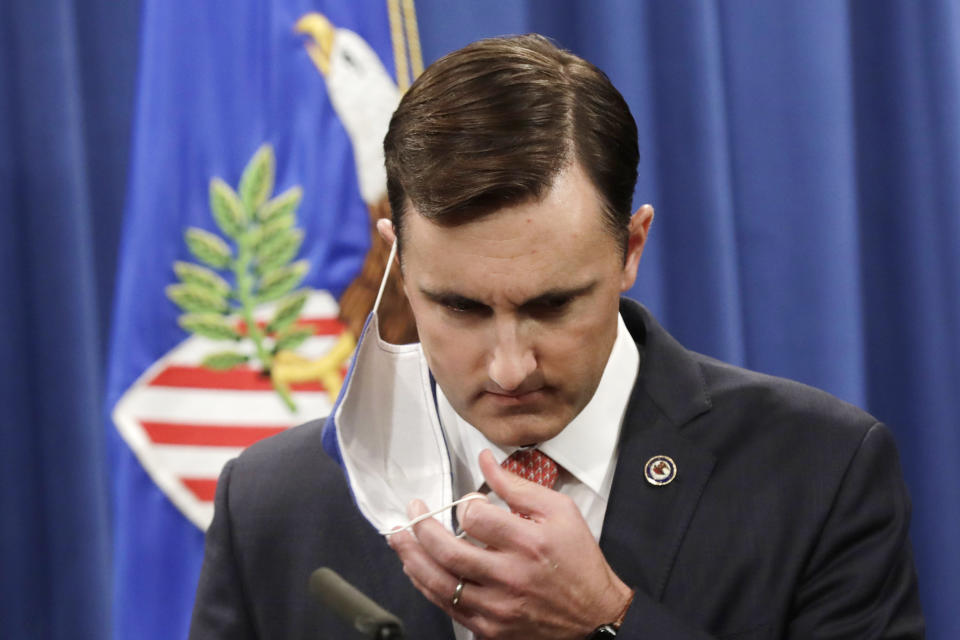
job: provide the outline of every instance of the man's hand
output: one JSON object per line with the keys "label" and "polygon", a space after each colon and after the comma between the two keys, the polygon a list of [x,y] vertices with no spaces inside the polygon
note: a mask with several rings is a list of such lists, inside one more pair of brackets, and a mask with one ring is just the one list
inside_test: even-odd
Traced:
{"label": "man's hand", "polygon": [[[530,515],[528,520],[482,500],[466,502],[458,510],[459,525],[474,539],[486,545],[484,549],[454,536],[434,519],[427,519],[414,527],[414,533],[402,532],[389,537],[390,545],[398,554],[411,581],[432,602],[482,638],[584,638],[599,625],[616,619],[630,600],[632,590],[612,572],[575,504],[566,496],[523,479],[501,468],[489,451],[483,451],[478,460],[489,487],[516,511]],[[411,518],[426,512],[426,505],[415,500],[408,511]],[[451,600],[461,577],[465,583],[459,603],[454,607]]]}

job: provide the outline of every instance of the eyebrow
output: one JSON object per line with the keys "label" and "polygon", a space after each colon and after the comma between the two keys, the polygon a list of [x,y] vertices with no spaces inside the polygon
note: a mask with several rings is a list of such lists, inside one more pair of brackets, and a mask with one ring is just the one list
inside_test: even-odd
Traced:
{"label": "eyebrow", "polygon": [[[552,302],[558,299],[571,299],[588,294],[597,286],[597,281],[595,280],[582,285],[573,287],[557,287],[543,292],[520,303],[519,307],[527,307]],[[421,285],[419,289],[424,296],[437,303],[444,304],[461,304],[487,306],[486,304],[453,291],[445,290],[432,291]]]}

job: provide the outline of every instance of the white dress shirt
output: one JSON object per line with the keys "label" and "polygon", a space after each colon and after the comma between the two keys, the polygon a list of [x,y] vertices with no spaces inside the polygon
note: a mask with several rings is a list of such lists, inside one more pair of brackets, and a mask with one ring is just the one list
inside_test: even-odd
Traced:
{"label": "white dress shirt", "polygon": [[[636,379],[640,358],[637,348],[622,319],[618,316],[617,336],[598,386],[592,398],[578,415],[554,438],[538,444],[537,448],[557,462],[562,469],[554,489],[570,497],[578,507],[595,539],[599,541],[617,459],[619,434],[629,398]],[[479,453],[485,448],[490,449],[497,461],[501,463],[518,448],[504,448],[493,443],[456,413],[438,386],[436,390],[440,421],[446,438],[452,467],[454,495],[459,497],[482,488],[486,484],[478,463]],[[473,640],[473,634],[454,621],[456,640]],[[507,507],[492,491],[489,496],[492,503]]]}

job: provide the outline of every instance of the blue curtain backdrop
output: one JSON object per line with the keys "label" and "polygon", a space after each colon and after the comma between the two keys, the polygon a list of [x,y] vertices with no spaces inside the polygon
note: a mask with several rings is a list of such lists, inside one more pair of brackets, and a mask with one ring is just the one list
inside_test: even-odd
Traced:
{"label": "blue curtain backdrop", "polygon": [[139,4],[122,5],[109,0],[16,0],[0,3],[0,303],[0,511],[0,638],[103,638],[109,635],[111,557],[107,469],[104,450],[102,402],[106,340],[125,187],[139,23]]}
{"label": "blue curtain backdrop", "polygon": [[890,424],[896,436],[914,507],[912,535],[930,638],[960,638],[956,603],[960,601],[960,327],[960,3],[954,1],[640,2],[631,1],[446,3],[441,0],[419,0],[425,56],[431,60],[475,37],[539,30],[603,68],[629,101],[640,130],[641,165],[635,203],[652,202],[657,212],[633,296],[648,305],[684,345],[737,364],[810,383],[863,407]]}
{"label": "blue curtain backdrop", "polygon": [[[532,31],[543,32],[602,67],[626,96],[638,121],[642,157],[636,202],[652,202],[658,212],[633,296],[647,304],[685,345],[729,361],[817,385],[866,408],[893,427],[914,501],[913,539],[930,638],[960,638],[960,544],[960,245],[960,2],[953,1],[621,2],[419,0],[416,4],[426,62],[481,36]],[[102,638],[111,636],[111,578],[133,570],[113,562],[104,426],[105,348],[124,194],[135,67],[140,54],[150,57],[159,9],[193,4],[146,0],[139,30],[140,2],[16,0],[0,4],[0,297],[2,436],[0,443],[0,636],[14,638]],[[198,569],[195,528],[186,521],[169,535],[190,540],[181,563],[159,577],[153,593],[175,587]],[[190,613],[179,603],[137,602],[135,593],[127,606],[168,607],[166,615],[182,619]],[[141,73],[139,114],[146,110],[151,81]],[[263,7],[267,0],[247,0],[223,6]]]}

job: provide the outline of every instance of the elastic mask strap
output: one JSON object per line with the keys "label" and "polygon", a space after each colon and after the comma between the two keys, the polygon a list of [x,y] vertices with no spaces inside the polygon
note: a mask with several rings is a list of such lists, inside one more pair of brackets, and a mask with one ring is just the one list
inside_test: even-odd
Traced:
{"label": "elastic mask strap", "polygon": [[391,249],[376,299],[372,309],[372,313],[376,314],[388,280],[389,276],[397,251],[397,241],[396,238],[392,244]]}
{"label": "elastic mask strap", "polygon": [[441,513],[458,505],[472,500],[483,499],[487,499],[486,496],[478,494],[469,494],[447,505],[425,514],[418,516],[405,525],[391,530],[379,531],[380,534],[388,537],[401,531],[412,529],[416,524]]}

